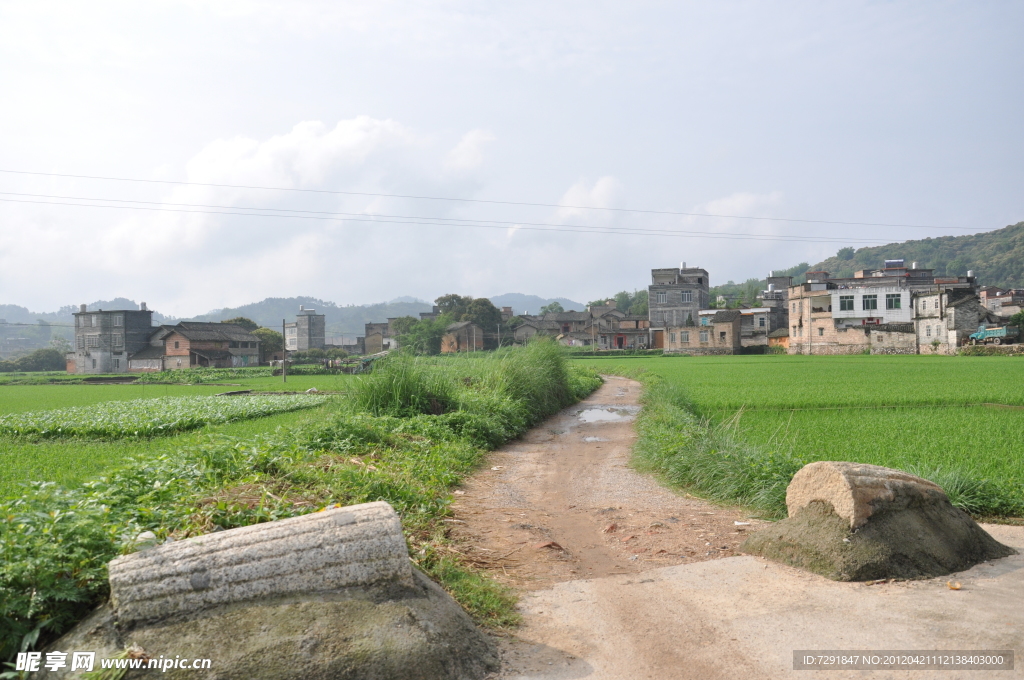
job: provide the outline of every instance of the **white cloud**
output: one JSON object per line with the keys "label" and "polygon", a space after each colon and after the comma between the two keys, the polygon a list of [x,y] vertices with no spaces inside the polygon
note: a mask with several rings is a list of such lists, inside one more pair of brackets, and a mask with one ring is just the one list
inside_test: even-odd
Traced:
{"label": "white cloud", "polygon": [[457,171],[475,170],[484,162],[484,146],[497,138],[491,133],[484,130],[477,129],[466,133],[459,142],[447,155],[444,163],[447,168]]}
{"label": "white cloud", "polygon": [[591,185],[584,179],[579,180],[566,191],[559,201],[560,208],[555,212],[556,220],[565,223],[574,221],[603,226],[611,225],[616,219],[614,212],[599,209],[619,207],[618,203],[623,193],[623,186],[614,176],[602,176]]}

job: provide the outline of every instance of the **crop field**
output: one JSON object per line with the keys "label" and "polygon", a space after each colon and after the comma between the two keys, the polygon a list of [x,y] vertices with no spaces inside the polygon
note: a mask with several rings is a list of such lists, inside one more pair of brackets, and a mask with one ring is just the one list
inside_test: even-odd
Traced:
{"label": "crop field", "polygon": [[326,397],[314,395],[269,395],[261,396],[212,397],[208,396],[170,397],[103,402],[95,405],[0,415],[0,434],[19,436],[110,438],[162,436],[200,428],[207,425],[261,417],[281,412],[310,408],[322,404]]}
{"label": "crop field", "polygon": [[1024,507],[1024,361],[1011,357],[852,356],[827,357],[783,356],[732,356],[724,357],[654,357],[621,361],[598,359],[580,361],[601,371],[650,371],[679,390],[688,410],[705,420],[719,434],[727,434],[766,457],[781,456],[801,464],[818,460],[845,460],[905,469],[930,478],[987,487],[995,495],[1017,508]]}

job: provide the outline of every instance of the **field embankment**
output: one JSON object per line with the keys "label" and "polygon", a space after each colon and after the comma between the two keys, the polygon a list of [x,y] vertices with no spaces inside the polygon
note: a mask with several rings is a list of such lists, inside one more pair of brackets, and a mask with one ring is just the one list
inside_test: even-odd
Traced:
{"label": "field embankment", "polygon": [[674,483],[716,500],[750,505],[773,517],[785,514],[785,489],[794,472],[814,460],[846,460],[903,469],[940,483],[956,505],[979,516],[1024,516],[1024,420],[1018,407],[1024,405],[1024,386],[1016,358],[879,357],[797,357],[753,356],[731,357],[637,359],[618,366],[611,360],[580,361],[599,370],[638,377],[646,383],[645,409],[638,421],[637,463]]}
{"label": "field embankment", "polygon": [[106,595],[106,562],[129,549],[142,531],[152,531],[160,542],[307,513],[329,506],[385,499],[401,514],[414,559],[427,572],[442,582],[478,620],[501,625],[512,619],[512,598],[504,589],[461,566],[445,548],[440,520],[448,511],[451,486],[473,469],[485,451],[517,436],[537,422],[591,392],[601,382],[590,369],[569,365],[563,352],[551,343],[535,343],[525,348],[478,355],[416,360],[398,356],[378,364],[373,374],[353,380],[349,398],[335,400],[273,431],[240,438],[211,434],[189,436],[178,449],[134,456],[108,475],[75,489],[39,482],[18,497],[0,503],[0,658],[8,658],[26,638],[40,646],[75,623]]}

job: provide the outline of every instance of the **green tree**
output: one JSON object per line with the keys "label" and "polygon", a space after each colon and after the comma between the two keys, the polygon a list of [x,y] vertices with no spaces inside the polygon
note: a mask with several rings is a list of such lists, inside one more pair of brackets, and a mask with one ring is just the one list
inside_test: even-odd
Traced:
{"label": "green tree", "polygon": [[443,314],[433,319],[417,319],[410,317],[404,317],[392,323],[392,332],[396,334],[401,350],[416,354],[435,355],[440,353],[442,339],[448,326],[453,322],[449,315]]}
{"label": "green tree", "polygon": [[458,320],[464,312],[466,307],[472,302],[473,298],[466,296],[462,296],[455,294],[449,294],[440,297],[435,300],[435,304],[439,307],[440,312]]}
{"label": "green tree", "polygon": [[1019,328],[1024,329],[1024,310],[1023,310],[1011,316],[1009,321],[1009,325],[1016,326]]}
{"label": "green tree", "polygon": [[640,316],[644,317],[648,316],[649,310],[649,305],[648,290],[642,290],[636,292],[632,300],[627,313],[634,316]]}
{"label": "green tree", "polygon": [[845,261],[852,260],[855,254],[855,249],[851,247],[844,247],[839,250],[837,254],[837,258]]}
{"label": "green tree", "polygon": [[549,313],[561,313],[565,311],[561,304],[556,301],[551,302],[551,303],[540,308],[539,313],[542,316]]}
{"label": "green tree", "polygon": [[283,349],[283,337],[281,333],[269,328],[259,327],[250,332],[259,338],[260,342],[261,363],[266,361],[270,355]]}
{"label": "green tree", "polygon": [[221,321],[221,323],[238,325],[250,332],[254,331],[259,328],[258,324],[248,318],[239,316],[237,317]]}

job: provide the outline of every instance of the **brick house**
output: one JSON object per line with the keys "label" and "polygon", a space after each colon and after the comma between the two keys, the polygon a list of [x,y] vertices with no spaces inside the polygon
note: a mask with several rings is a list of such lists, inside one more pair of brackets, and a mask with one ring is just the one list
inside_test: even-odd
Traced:
{"label": "brick house", "polygon": [[454,323],[448,326],[441,342],[441,353],[454,353],[466,351],[482,351],[484,347],[484,332],[482,328],[471,321],[464,321]]}
{"label": "brick house", "polygon": [[742,347],[742,317],[741,310],[703,310],[709,314],[701,313],[699,324],[667,328],[664,350],[666,354],[677,353],[696,355],[729,355],[739,353]]}
{"label": "brick house", "polygon": [[150,349],[133,359],[130,371],[139,372],[154,370],[156,354],[160,352],[161,370],[171,370],[202,367],[221,368],[259,366],[259,338],[241,327],[231,324],[207,322],[181,322],[173,326],[160,326],[150,338]]}

